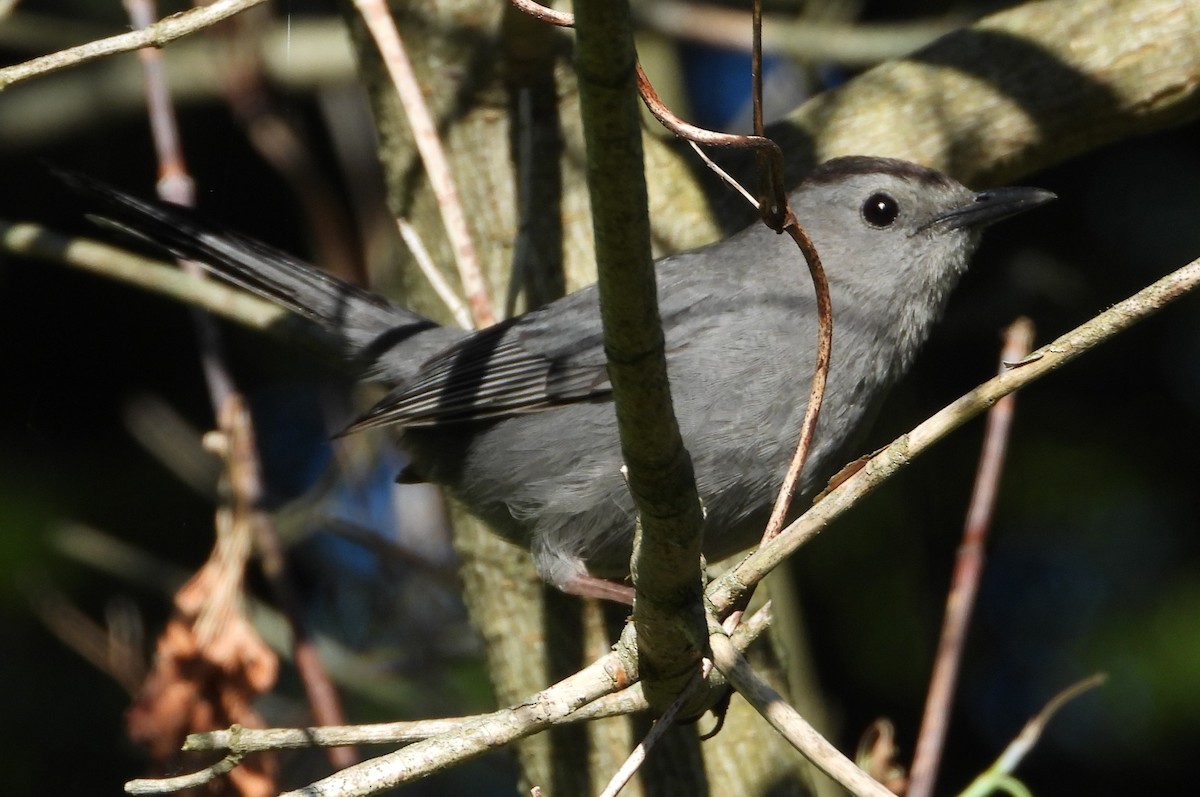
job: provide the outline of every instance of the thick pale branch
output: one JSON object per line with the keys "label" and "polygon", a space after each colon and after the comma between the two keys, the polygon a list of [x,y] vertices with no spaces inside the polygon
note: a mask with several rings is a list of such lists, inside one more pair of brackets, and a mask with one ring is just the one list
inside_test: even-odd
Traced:
{"label": "thick pale branch", "polygon": [[1128,136],[1177,124],[1200,113],[1200,16],[1193,3],[1176,0],[1045,0],[1023,4],[950,34],[906,58],[878,66],[837,89],[814,97],[770,132],[789,155],[789,167],[796,177],[812,164],[839,155],[864,153],[910,159],[950,173],[967,183],[997,184]]}

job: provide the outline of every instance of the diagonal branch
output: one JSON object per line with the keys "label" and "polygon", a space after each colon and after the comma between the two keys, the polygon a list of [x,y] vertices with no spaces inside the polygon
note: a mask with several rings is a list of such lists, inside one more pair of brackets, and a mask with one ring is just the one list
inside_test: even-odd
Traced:
{"label": "diagonal branch", "polygon": [[128,52],[147,47],[161,47],[171,42],[204,29],[232,16],[262,3],[265,0],[217,0],[210,5],[201,6],[165,18],[145,28],[95,41],[29,60],[22,63],[0,69],[0,92],[16,83],[118,53]]}
{"label": "diagonal branch", "polygon": [[728,679],[730,683],[768,722],[779,733],[816,766],[856,796],[894,797],[891,792],[875,781],[822,736],[768,683],[757,674],[720,628],[715,628],[709,640],[715,665]]}
{"label": "diagonal branch", "polygon": [[[997,493],[1015,408],[1015,394],[1010,393],[995,404],[989,412],[983,447],[963,535],[957,556],[933,672],[914,756],[907,797],[928,797],[932,793],[947,727],[953,695],[969,622],[983,568],[984,548]],[[1032,321],[1021,317],[1007,328],[1000,358],[1000,374],[1004,373],[1011,364],[1027,357],[1032,346],[1034,331]]]}
{"label": "diagonal branch", "polygon": [[393,81],[411,127],[415,144],[425,167],[454,256],[475,328],[491,326],[496,320],[458,191],[433,118],[430,112],[390,10],[384,0],[355,0],[355,4],[378,48],[389,75]]}

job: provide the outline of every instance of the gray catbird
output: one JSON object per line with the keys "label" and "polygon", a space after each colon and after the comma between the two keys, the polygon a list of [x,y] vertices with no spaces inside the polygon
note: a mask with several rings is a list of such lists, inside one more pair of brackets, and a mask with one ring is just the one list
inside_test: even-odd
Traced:
{"label": "gray catbird", "polygon": [[[438,483],[504,535],[531,548],[542,577],[566,590],[587,592],[595,577],[622,577],[628,573],[635,513],[623,478],[595,290],[588,287],[547,306],[474,333],[446,328],[250,238],[216,227],[181,207],[135,198],[76,175],[66,180],[100,204],[101,214],[183,257],[200,261],[221,277],[279,304],[333,332],[367,377],[395,388],[350,429],[396,425],[413,463],[405,475]],[[656,265],[671,392],[705,509],[703,553],[711,560],[731,555],[758,540],[794,448],[814,363],[817,312],[802,256],[792,241],[757,224],[726,240],[659,260]],[[900,160],[844,156],[817,167],[789,198],[796,215],[818,249],[828,275],[834,316],[834,346],[826,396],[800,490],[808,493],[850,456],[853,444],[887,391],[912,362],[969,261],[985,225],[1049,201],[1055,195],[1036,188],[1008,188],[975,193],[941,173]]]}

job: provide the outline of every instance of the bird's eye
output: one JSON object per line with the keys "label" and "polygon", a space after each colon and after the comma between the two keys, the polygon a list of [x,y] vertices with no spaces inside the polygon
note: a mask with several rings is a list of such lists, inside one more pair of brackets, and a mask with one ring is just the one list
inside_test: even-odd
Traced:
{"label": "bird's eye", "polygon": [[869,224],[877,228],[886,228],[895,222],[899,214],[899,206],[896,200],[887,193],[878,192],[871,195],[864,203],[861,209],[863,219]]}

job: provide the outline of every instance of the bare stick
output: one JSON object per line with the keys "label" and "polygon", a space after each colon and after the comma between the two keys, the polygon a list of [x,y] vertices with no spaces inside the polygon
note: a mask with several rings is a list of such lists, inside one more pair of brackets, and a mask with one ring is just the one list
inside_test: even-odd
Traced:
{"label": "bare stick", "polygon": [[511,0],[513,7],[541,21],[561,27],[574,27],[574,18],[571,13],[556,10],[545,6],[531,0]]}
{"label": "bare stick", "polygon": [[[993,512],[1015,408],[1016,394],[1009,394],[998,401],[990,410],[976,479],[947,601],[942,631],[915,751],[907,797],[927,797],[932,793],[943,746],[966,635],[985,560],[985,545]],[[1022,317],[1006,328],[999,366],[1002,375],[1010,363],[1017,362],[1029,354],[1034,334],[1033,323]]]}
{"label": "bare stick", "polygon": [[751,24],[752,32],[751,46],[752,64],[751,68],[752,86],[752,119],[754,135],[766,137],[763,116],[762,12],[762,0],[752,0]]}
{"label": "bare stick", "polygon": [[433,119],[418,83],[398,30],[387,6],[382,0],[355,0],[355,5],[372,35],[399,95],[412,129],[414,140],[430,181],[454,255],[475,327],[480,328],[494,325],[495,318],[461,201]]}
{"label": "bare stick", "polygon": [[[160,198],[181,205],[190,206],[194,204],[194,184],[184,163],[179,132],[167,84],[161,49],[141,48],[137,54],[143,70],[148,116],[159,168],[157,191]],[[196,333],[200,359],[214,416],[218,414],[225,401],[235,388],[224,361],[220,331],[211,317],[193,308],[191,314]],[[134,29],[146,29],[154,24],[157,15],[153,0],[125,0],[124,4]],[[205,273],[196,262],[179,259],[178,264],[185,271],[200,277]]]}
{"label": "bare stick", "polygon": [[701,160],[724,182],[743,197],[752,207],[758,210],[760,206],[758,200],[724,169],[719,165],[694,141],[689,140],[688,144]]}
{"label": "bare stick", "polygon": [[737,135],[708,130],[682,120],[669,110],[657,94],[639,63],[637,69],[638,90],[646,107],[661,124],[677,136],[696,143],[715,147],[754,150],[760,165],[760,173],[764,188],[760,191],[759,208],[760,217],[767,226],[777,231],[783,231],[787,212],[787,196],[783,187],[784,175],[782,150],[771,139],[761,136]]}
{"label": "bare stick", "polygon": [[124,786],[126,793],[136,795],[159,794],[195,788],[211,782],[217,778],[230,772],[237,767],[243,756],[239,754],[229,754],[219,761],[204,769],[187,775],[158,779],[135,779],[127,782]]}
{"label": "bare stick", "polygon": [[637,745],[600,794],[599,797],[615,797],[633,777],[644,762],[648,753],[667,730],[673,725],[678,714],[708,677],[713,665],[710,660],[704,659],[700,670],[695,672],[691,680],[671,704],[655,722],[643,740]]}
{"label": "bare stick", "polygon": [[412,254],[418,266],[438,296],[446,306],[459,326],[465,329],[474,329],[474,323],[469,310],[453,289],[437,267],[417,231],[406,219],[400,218],[396,221],[402,238]]}
{"label": "bare stick", "polygon": [[586,668],[518,705],[482,717],[456,732],[431,738],[344,770],[282,797],[348,797],[373,793],[411,781],[458,762],[543,730],[559,722],[578,707],[629,683],[627,679],[632,673],[622,668],[618,654],[610,653]]}
{"label": "bare stick", "polygon": [[0,69],[0,92],[18,82],[114,54],[136,50],[145,47],[162,47],[173,41],[208,27],[252,7],[261,4],[265,0],[217,0],[210,5],[201,6],[163,19],[143,29],[91,42]]}
{"label": "bare stick", "polygon": [[[181,748],[185,751],[225,751],[246,754],[257,751],[346,745],[405,744],[456,731],[483,720],[486,715],[360,725],[269,729],[241,728],[190,734]],[[630,714],[648,709],[648,704],[641,692],[640,684],[636,683],[620,691],[604,695],[571,712],[562,719],[562,723],[572,723]],[[736,648],[744,652],[771,625],[772,609],[769,600],[755,614],[737,625],[730,638]]]}
{"label": "bare stick", "polygon": [[854,795],[876,797],[895,797],[892,793],[875,781],[825,739],[786,702],[773,687],[759,676],[722,631],[714,631],[709,639],[716,667],[727,677],[730,683],[767,721],[779,733],[818,768]]}

